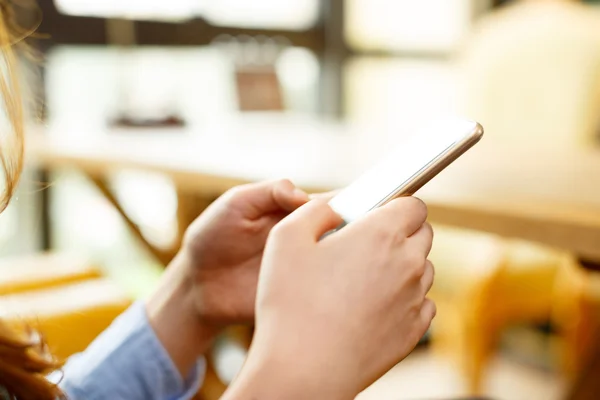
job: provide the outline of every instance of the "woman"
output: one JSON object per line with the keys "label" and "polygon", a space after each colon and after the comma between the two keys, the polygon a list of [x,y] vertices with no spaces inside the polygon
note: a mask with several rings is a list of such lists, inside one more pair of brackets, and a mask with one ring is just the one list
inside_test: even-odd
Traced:
{"label": "woman", "polygon": [[[135,304],[121,316],[84,352],[72,358],[63,366],[51,357],[39,336],[31,332],[17,332],[0,322],[0,391],[7,398],[22,400],[67,398],[74,399],[186,399],[192,396],[201,384],[204,354],[217,334],[227,325],[256,321],[254,340],[244,367],[225,395],[224,399],[351,399],[410,352],[428,327],[435,313],[435,305],[425,297],[433,282],[433,267],[426,260],[432,241],[431,227],[426,223],[426,206],[414,197],[396,200],[321,241],[322,235],[340,224],[341,220],[322,199],[311,200],[287,180],[241,186],[230,191],[215,202],[188,228],[182,248],[165,273],[158,288],[146,301]],[[4,135],[0,154],[5,180],[2,208],[7,205],[16,186],[22,167],[23,141],[23,122],[12,47],[20,35],[11,22],[10,11],[5,0],[0,0],[0,43],[7,68],[0,83],[11,134]]]}

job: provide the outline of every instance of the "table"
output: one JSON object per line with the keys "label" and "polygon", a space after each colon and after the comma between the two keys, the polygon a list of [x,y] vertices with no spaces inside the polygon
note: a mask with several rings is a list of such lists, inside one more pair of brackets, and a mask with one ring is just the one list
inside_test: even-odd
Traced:
{"label": "table", "polygon": [[[349,183],[399,139],[408,130],[353,126],[296,116],[259,114],[254,116],[232,118],[218,125],[206,126],[201,131],[169,130],[119,130],[91,129],[87,131],[63,131],[59,125],[28,136],[28,161],[43,168],[69,167],[78,169],[88,175],[128,220],[127,216],[107,187],[105,180],[109,174],[125,169],[152,171],[166,175],[174,182],[179,194],[179,225],[184,228],[211,201],[226,190],[244,182],[285,177],[309,191],[323,191],[342,187]],[[573,150],[530,147],[514,148],[503,147],[485,138],[481,144],[450,167],[417,194],[428,203],[431,221],[525,239],[568,250],[592,265],[600,265],[600,154],[597,150]],[[151,252],[166,264],[177,249],[165,252],[144,241]],[[129,221],[130,226],[143,239],[133,222]]]}
{"label": "table", "polygon": [[[37,133],[29,136],[27,152],[29,162],[49,168],[66,167],[76,168],[97,181],[116,171],[128,169],[158,172],[171,178],[182,195],[212,199],[235,185],[246,182],[284,177],[309,191],[325,191],[345,186],[376,160],[395,141],[385,134],[374,138],[365,128],[284,116],[271,118],[234,118],[225,126],[213,127],[200,134],[175,130],[164,130],[159,132],[105,131],[79,132],[86,140],[77,140],[72,136],[53,135],[56,128],[48,128],[48,134]],[[429,204],[431,220],[440,223],[481,230],[505,236],[521,238],[568,250],[588,260],[600,262],[600,151],[501,147],[485,139],[417,194]]]}

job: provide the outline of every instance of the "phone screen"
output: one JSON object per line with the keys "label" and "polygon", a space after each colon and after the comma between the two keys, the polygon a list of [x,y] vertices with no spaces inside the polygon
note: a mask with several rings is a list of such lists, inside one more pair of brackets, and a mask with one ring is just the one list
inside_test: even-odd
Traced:
{"label": "phone screen", "polygon": [[399,142],[398,146],[391,150],[382,160],[334,197],[328,204],[348,223],[353,221],[379,205],[411,181],[413,177],[460,141],[466,136],[472,133],[477,126],[476,122],[452,119],[437,121],[416,132],[408,138]]}

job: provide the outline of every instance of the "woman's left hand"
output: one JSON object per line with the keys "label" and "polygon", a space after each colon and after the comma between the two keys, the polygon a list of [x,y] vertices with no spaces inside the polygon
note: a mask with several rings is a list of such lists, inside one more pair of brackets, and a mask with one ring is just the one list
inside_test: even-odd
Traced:
{"label": "woman's left hand", "polygon": [[191,225],[187,230],[182,248],[167,269],[158,288],[147,302],[147,310],[150,322],[158,336],[184,377],[199,355],[206,351],[215,335],[228,325],[253,321],[257,282],[265,243],[271,229],[284,217],[309,200],[308,195],[286,180],[280,180],[244,185],[230,190],[209,206]]}
{"label": "woman's left hand", "polygon": [[196,308],[199,316],[208,323],[219,326],[253,321],[256,290],[260,266],[266,241],[270,231],[281,219],[308,201],[308,195],[286,180],[281,180],[240,186],[230,190],[208,207],[202,215],[194,221],[187,230],[180,256],[186,273],[195,290]]}

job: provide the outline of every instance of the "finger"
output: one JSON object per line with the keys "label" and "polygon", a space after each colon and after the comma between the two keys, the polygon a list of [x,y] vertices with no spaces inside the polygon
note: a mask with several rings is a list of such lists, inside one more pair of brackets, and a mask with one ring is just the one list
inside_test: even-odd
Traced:
{"label": "finger", "polygon": [[426,260],[426,262],[423,275],[421,278],[421,285],[423,289],[423,293],[426,295],[431,289],[434,282],[435,269],[431,261],[430,260]]}
{"label": "finger", "polygon": [[254,233],[256,241],[265,244],[271,230],[287,216],[290,214],[286,212],[277,212],[275,213],[270,213],[259,219],[253,221],[254,224],[259,224],[260,228],[256,229],[256,232]]}
{"label": "finger", "polygon": [[341,190],[336,190],[327,192],[319,193],[314,193],[309,195],[309,199],[312,200],[320,199],[321,200],[328,201],[330,200],[337,195],[340,191]]}
{"label": "finger", "polygon": [[243,185],[233,189],[231,196],[231,201],[237,206],[241,207],[244,211],[244,215],[249,219],[256,219],[261,217],[266,214],[281,211],[291,212],[308,201],[308,195],[304,192],[296,187],[288,180],[277,180]]}
{"label": "finger", "polygon": [[323,200],[315,200],[307,203],[284,219],[281,224],[283,228],[295,230],[302,232],[307,233],[312,240],[317,241],[327,232],[339,226],[343,221],[341,217]]}
{"label": "finger", "polygon": [[289,180],[281,180],[276,183],[273,188],[273,199],[282,211],[292,212],[310,200],[308,194],[301,189],[297,187]]}
{"label": "finger", "polygon": [[426,257],[428,256],[431,250],[433,242],[433,229],[429,223],[426,222],[409,238],[421,253]]}
{"label": "finger", "polygon": [[426,298],[423,303],[421,308],[420,317],[422,325],[422,333],[424,334],[429,328],[433,319],[434,319],[437,312],[436,304],[430,299]]}
{"label": "finger", "polygon": [[392,224],[407,237],[409,237],[419,230],[425,222],[427,218],[427,208],[424,201],[412,196],[402,197],[393,200],[378,209],[374,210],[371,214],[376,214],[376,218],[380,218],[385,224]]}

